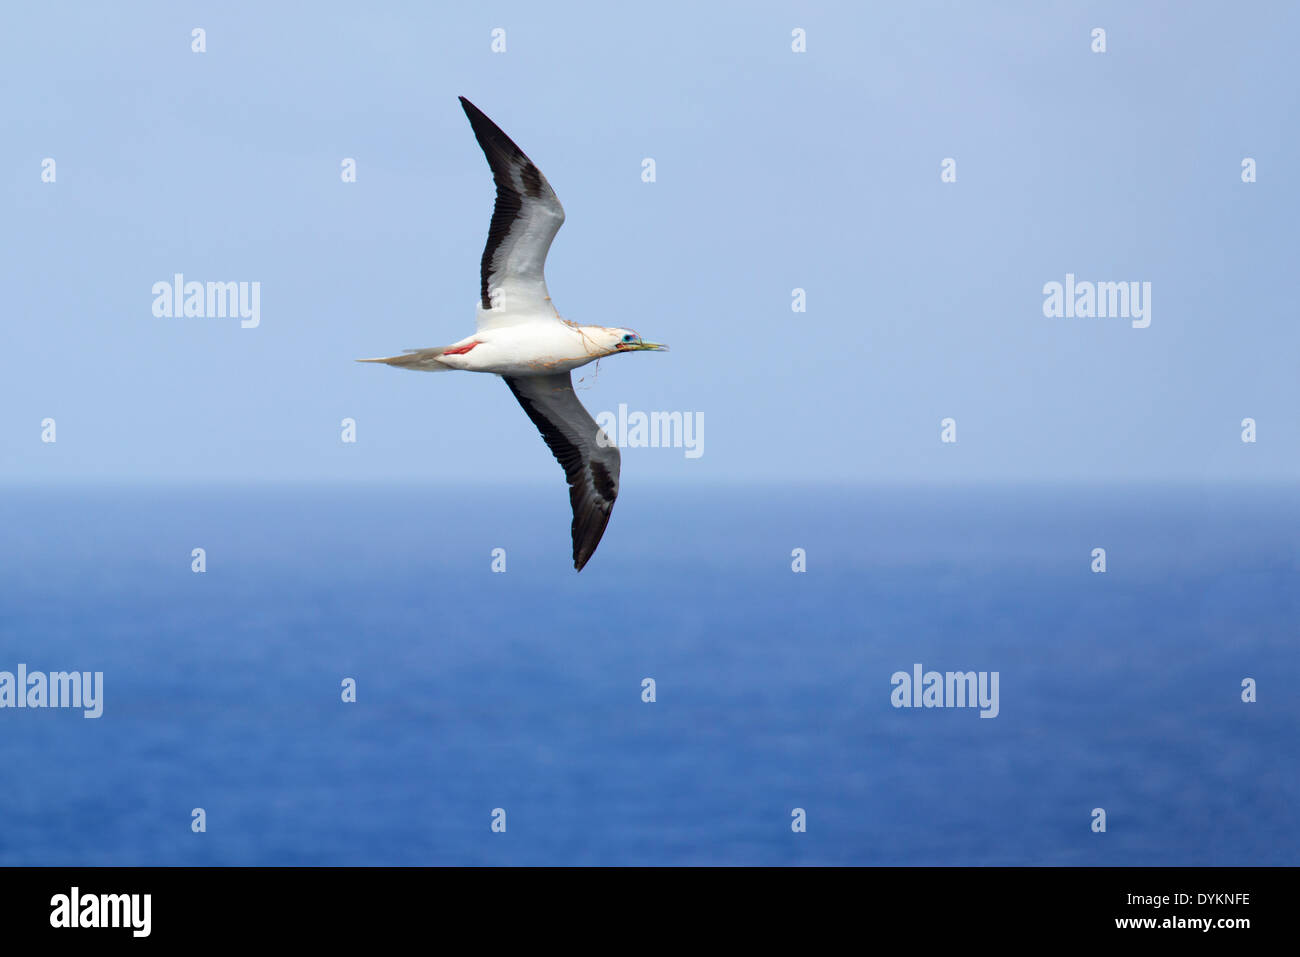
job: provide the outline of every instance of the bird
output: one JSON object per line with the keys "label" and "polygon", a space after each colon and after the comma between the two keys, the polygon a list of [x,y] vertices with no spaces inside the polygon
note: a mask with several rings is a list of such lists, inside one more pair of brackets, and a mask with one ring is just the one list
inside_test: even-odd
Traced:
{"label": "bird", "polygon": [[480,266],[480,295],[475,307],[476,332],[448,346],[407,350],[402,355],[356,360],[421,371],[457,370],[495,374],[502,378],[563,469],[569,488],[573,566],[580,573],[604,536],[619,489],[621,456],[617,448],[580,402],[573,389],[571,371],[603,357],[637,351],[666,351],[667,345],[645,340],[634,329],[581,324],[562,318],[553,304],[544,279],[544,264],[553,239],[565,220],[564,209],[545,176],[521,149],[477,107],[461,95],[460,102],[491,171],[497,193]]}

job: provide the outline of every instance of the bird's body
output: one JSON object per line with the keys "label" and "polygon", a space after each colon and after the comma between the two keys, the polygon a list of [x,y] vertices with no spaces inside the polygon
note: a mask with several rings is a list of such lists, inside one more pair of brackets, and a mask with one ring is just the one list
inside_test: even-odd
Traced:
{"label": "bird's body", "polygon": [[476,308],[476,333],[448,346],[411,350],[400,356],[363,360],[423,371],[458,370],[501,375],[565,471],[573,512],[572,538],[574,567],[581,570],[601,540],[617,495],[620,466],[619,450],[601,431],[574,394],[569,372],[594,360],[620,352],[664,349],[625,328],[577,324],[561,319],[552,304],[544,280],[544,264],[551,242],[564,221],[564,212],[549,183],[527,156],[484,114],[462,97],[462,104],[494,175],[497,196],[481,265],[480,300]]}
{"label": "bird's body", "polygon": [[528,321],[506,326],[485,329],[446,347],[436,360],[450,369],[516,376],[540,375],[570,371],[611,353],[600,344],[615,330],[552,320]]}

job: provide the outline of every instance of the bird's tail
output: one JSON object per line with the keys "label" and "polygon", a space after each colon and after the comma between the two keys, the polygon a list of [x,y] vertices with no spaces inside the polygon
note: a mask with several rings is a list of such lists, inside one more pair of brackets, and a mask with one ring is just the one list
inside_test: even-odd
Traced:
{"label": "bird's tail", "polygon": [[415,350],[406,350],[403,355],[378,358],[357,359],[358,362],[382,363],[393,366],[421,371],[444,371],[452,368],[441,361],[439,357],[445,352],[445,347],[437,347]]}

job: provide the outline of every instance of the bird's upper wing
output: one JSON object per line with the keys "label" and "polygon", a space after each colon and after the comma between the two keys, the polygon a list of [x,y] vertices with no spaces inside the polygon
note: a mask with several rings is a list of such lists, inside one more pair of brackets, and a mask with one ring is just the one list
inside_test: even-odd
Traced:
{"label": "bird's upper wing", "polygon": [[548,250],[565,217],[562,206],[543,174],[498,126],[463,96],[459,99],[491,169],[496,187],[496,200],[481,264],[481,302],[479,327],[555,315],[544,280],[544,265]]}
{"label": "bird's upper wing", "polygon": [[574,567],[581,570],[595,550],[605,530],[617,495],[621,457],[618,449],[603,432],[575,395],[569,373],[544,376],[503,377],[514,395],[537,428],[564,471],[569,485],[573,515],[572,532]]}

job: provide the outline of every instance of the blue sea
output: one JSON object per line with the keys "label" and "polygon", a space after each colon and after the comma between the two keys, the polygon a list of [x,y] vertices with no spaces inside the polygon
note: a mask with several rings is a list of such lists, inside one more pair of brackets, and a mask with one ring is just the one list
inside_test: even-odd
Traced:
{"label": "blue sea", "polygon": [[[0,670],[103,671],[103,717],[52,709],[0,709],[0,865],[815,865],[1295,865],[1300,857],[1300,600],[1300,501],[1294,489],[1262,486],[680,487],[626,482],[602,547],[580,576],[569,566],[568,502],[564,488],[347,485],[9,487],[0,499]],[[987,720],[974,708],[893,708],[891,675],[923,669],[999,673],[999,714]],[[191,571],[193,548],[205,549],[206,572]],[[1242,702],[1244,678],[1257,682],[1257,702]],[[793,549],[805,549],[806,572],[792,572]],[[1096,547],[1106,549],[1106,572],[1091,571]],[[1093,832],[1094,808],[1105,809],[1106,832]],[[492,571],[495,548],[505,549],[506,572]],[[356,681],[356,702],[341,700],[346,678]],[[643,679],[654,679],[656,701],[642,701]],[[204,809],[206,831],[192,831],[193,809]],[[804,809],[806,832],[792,830],[794,809]],[[494,808],[504,810],[505,833],[492,830]]]}

